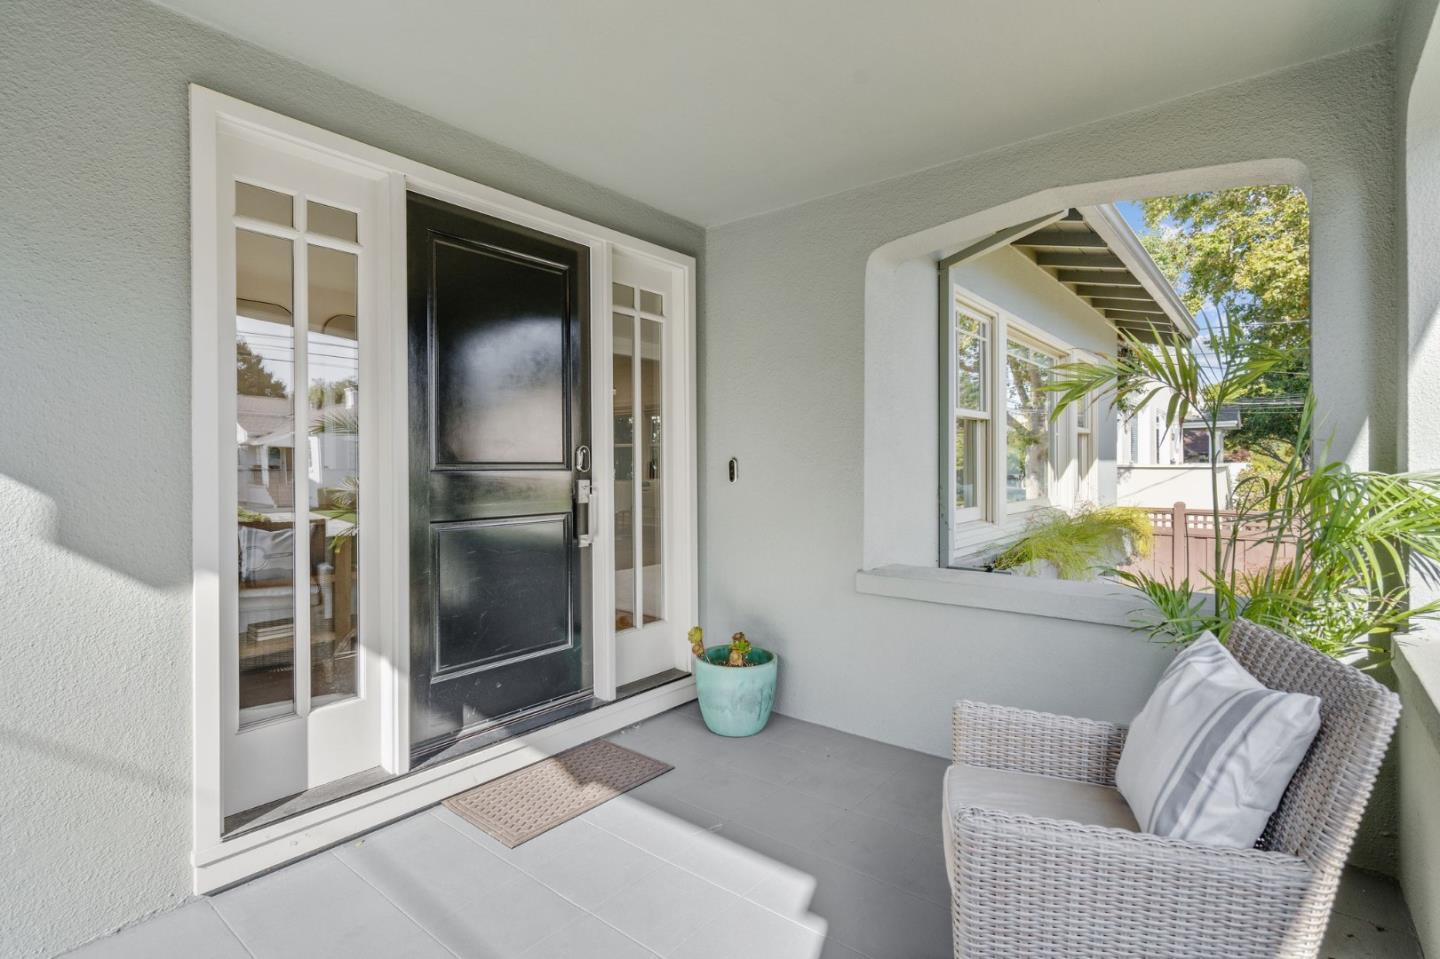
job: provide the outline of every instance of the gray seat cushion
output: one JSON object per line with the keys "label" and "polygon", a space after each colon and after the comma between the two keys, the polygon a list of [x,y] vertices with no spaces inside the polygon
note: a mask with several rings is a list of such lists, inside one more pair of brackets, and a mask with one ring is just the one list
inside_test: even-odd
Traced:
{"label": "gray seat cushion", "polygon": [[953,817],[960,808],[981,807],[1016,814],[1139,832],[1139,827],[1126,801],[1116,788],[1054,777],[957,763],[948,769],[944,778],[944,812],[942,825],[947,872],[954,883]]}

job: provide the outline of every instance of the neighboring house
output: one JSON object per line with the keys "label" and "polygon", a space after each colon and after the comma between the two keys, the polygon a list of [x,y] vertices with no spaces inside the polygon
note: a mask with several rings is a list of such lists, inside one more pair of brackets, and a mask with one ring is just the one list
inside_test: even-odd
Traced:
{"label": "neighboring house", "polygon": [[[1205,419],[1199,416],[1187,418],[1183,421],[1183,438],[1184,462],[1188,464],[1208,464],[1212,459],[1210,428]],[[1225,447],[1225,436],[1241,427],[1242,423],[1240,409],[1234,406],[1221,406],[1215,430],[1215,441],[1219,448],[1216,462],[1226,462]]]}
{"label": "neighboring house", "polygon": [[1119,414],[1117,462],[1123,466],[1174,466],[1184,462],[1184,450],[1181,429],[1166,424],[1166,410],[1170,394],[1166,392],[1152,397],[1127,415],[1123,413]]}
{"label": "neighboring house", "polygon": [[1046,390],[1057,365],[1116,352],[1118,329],[1146,338],[1175,331],[1186,338],[1195,334],[1194,322],[1173,289],[1113,205],[1069,209],[997,233],[941,261],[951,294],[945,308],[954,364],[946,388],[953,413],[953,467],[945,466],[949,493],[947,561],[963,566],[999,539],[1020,530],[1036,509],[1116,502],[1117,417],[1112,403],[1097,397],[1053,417],[1054,395]]}
{"label": "neighboring house", "polygon": [[[1188,417],[1178,426],[1166,426],[1166,412],[1170,396],[1166,391],[1153,397],[1129,414],[1120,416],[1117,480],[1117,503],[1154,508],[1169,508],[1179,501],[1196,510],[1211,508],[1212,489],[1209,477],[1209,435],[1204,419]],[[1227,503],[1244,464],[1224,462],[1223,441],[1225,433],[1240,428],[1240,413],[1237,407],[1224,407],[1218,435],[1222,447],[1221,462],[1216,468],[1222,508]]]}
{"label": "neighboring house", "polygon": [[[1177,426],[1166,426],[1165,417],[1170,395],[1166,392],[1152,397],[1128,415],[1120,416],[1116,477],[1116,503],[1166,509],[1179,502],[1197,510],[1208,510],[1211,506],[1210,461],[1210,435],[1203,419],[1191,417]],[[1221,508],[1228,503],[1244,464],[1224,461],[1224,435],[1240,427],[1240,409],[1225,405],[1220,420],[1221,463],[1217,468]]]}

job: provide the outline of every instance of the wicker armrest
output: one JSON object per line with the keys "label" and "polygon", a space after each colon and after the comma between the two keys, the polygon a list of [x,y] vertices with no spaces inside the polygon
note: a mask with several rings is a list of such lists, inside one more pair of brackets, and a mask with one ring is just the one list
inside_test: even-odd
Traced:
{"label": "wicker armrest", "polygon": [[952,758],[954,762],[1016,771],[1049,775],[1104,785],[1114,785],[1114,772],[1125,738],[1125,728],[1109,723],[970,701],[960,701],[955,704],[953,718]]}
{"label": "wicker armrest", "polygon": [[1301,859],[1284,853],[1206,846],[1122,830],[1009,814],[985,808],[962,808],[954,814],[954,913],[956,955],[972,956],[1009,955],[1005,947],[1024,942],[1028,955],[1080,957],[1293,957],[1312,955],[1328,921],[1327,897],[1317,894],[1314,871]]}

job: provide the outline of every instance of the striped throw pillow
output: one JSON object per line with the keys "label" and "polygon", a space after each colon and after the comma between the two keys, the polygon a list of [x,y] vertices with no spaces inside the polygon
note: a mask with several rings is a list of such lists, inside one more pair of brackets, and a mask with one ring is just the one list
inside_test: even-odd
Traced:
{"label": "striped throw pillow", "polygon": [[1254,680],[1213,635],[1208,633],[1182,652],[1164,672],[1148,702],[1132,724],[1116,770],[1116,783],[1143,830],[1162,836],[1227,847],[1246,848],[1255,845],[1320,727],[1320,699],[1308,695],[1270,690]]}

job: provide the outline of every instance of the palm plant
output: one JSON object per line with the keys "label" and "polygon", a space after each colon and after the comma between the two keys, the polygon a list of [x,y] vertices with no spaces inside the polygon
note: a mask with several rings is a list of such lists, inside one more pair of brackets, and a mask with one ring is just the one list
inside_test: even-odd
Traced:
{"label": "palm plant", "polygon": [[[1278,455],[1279,470],[1246,478],[1234,499],[1240,508],[1232,518],[1222,514],[1216,471],[1220,453],[1219,426],[1222,406],[1248,398],[1266,373],[1285,360],[1284,355],[1245,338],[1238,324],[1225,323],[1223,314],[1205,332],[1212,360],[1205,363],[1186,340],[1152,330],[1151,343],[1122,331],[1122,348],[1115,360],[1062,365],[1050,389],[1058,394],[1055,413],[1094,394],[1111,397],[1122,408],[1168,394],[1165,419],[1168,428],[1195,416],[1202,420],[1210,437],[1212,518],[1216,532],[1213,570],[1205,573],[1207,597],[1193,583],[1139,573],[1122,573],[1119,577],[1149,600],[1152,614],[1142,627],[1153,635],[1186,643],[1208,629],[1224,637],[1232,620],[1242,618],[1275,628],[1336,656],[1377,649],[1374,639],[1394,632],[1414,618],[1440,616],[1440,601],[1416,606],[1409,605],[1409,575],[1433,576],[1440,567],[1440,473],[1391,474],[1353,470],[1342,462],[1313,461],[1314,401],[1307,395],[1293,446]],[[1270,555],[1262,567],[1242,567],[1238,538],[1241,529],[1259,530]],[[1293,543],[1293,559],[1281,546]]]}
{"label": "palm plant", "polygon": [[[312,510],[315,514],[347,524],[333,538],[337,545],[342,540],[355,537],[358,532],[358,477],[346,477],[339,488],[328,490],[329,507]],[[310,435],[316,436],[325,434],[359,436],[358,411],[351,407],[333,407],[313,413],[309,431]]]}

